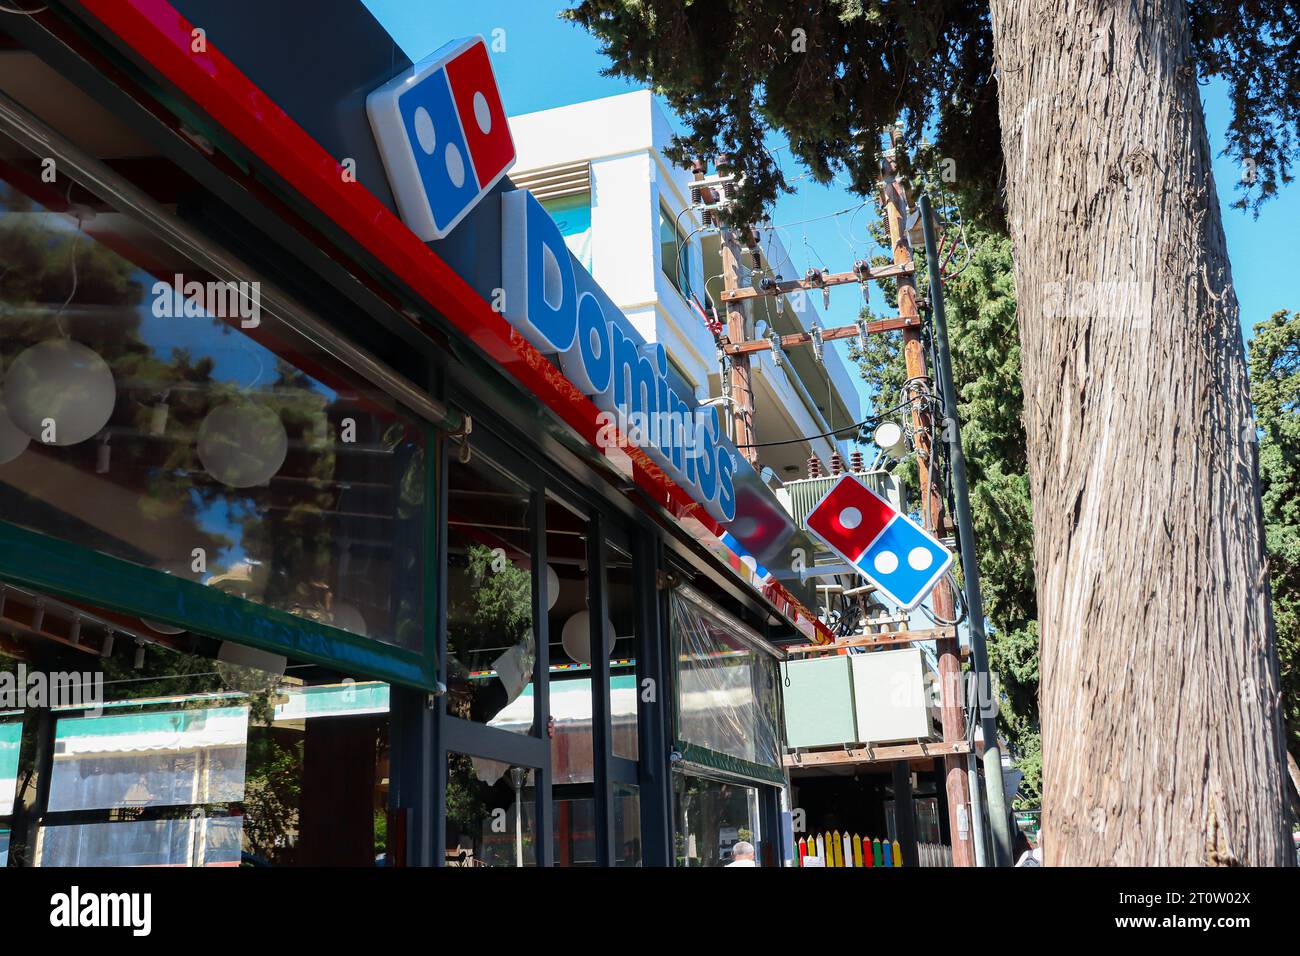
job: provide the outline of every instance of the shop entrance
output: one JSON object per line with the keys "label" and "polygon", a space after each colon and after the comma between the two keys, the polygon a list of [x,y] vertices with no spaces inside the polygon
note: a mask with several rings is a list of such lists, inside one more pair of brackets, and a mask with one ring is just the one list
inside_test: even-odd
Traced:
{"label": "shop entrance", "polygon": [[640,568],[629,534],[606,517],[581,506],[539,472],[487,436],[477,435],[469,462],[452,456],[447,469],[447,691],[441,728],[447,745],[444,862],[448,866],[638,866],[642,862],[638,685],[644,591],[636,586]]}

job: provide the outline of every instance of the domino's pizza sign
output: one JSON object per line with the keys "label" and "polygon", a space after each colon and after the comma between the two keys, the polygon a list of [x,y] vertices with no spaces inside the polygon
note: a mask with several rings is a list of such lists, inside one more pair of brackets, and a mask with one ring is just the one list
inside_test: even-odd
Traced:
{"label": "domino's pizza sign", "polygon": [[446,236],[515,163],[515,149],[483,37],[454,40],[367,97],[367,112],[401,216],[410,229],[426,242]]}
{"label": "domino's pizza sign", "polygon": [[805,519],[806,527],[834,552],[852,565],[883,594],[906,611],[920,604],[951,566],[954,555],[908,516],[898,512],[884,499],[869,489],[852,474],[847,474],[832,487]]}

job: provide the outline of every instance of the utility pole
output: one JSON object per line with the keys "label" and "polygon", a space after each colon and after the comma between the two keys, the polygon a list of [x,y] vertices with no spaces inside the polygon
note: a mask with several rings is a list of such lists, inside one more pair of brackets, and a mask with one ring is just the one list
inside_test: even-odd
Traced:
{"label": "utility pole", "polygon": [[977,703],[984,746],[983,761],[994,861],[997,866],[1012,866],[1012,837],[1007,813],[986,640],[978,562],[975,547],[964,452],[961,440],[939,264],[929,196],[919,196],[918,205],[923,227],[930,286],[930,303],[938,367],[936,371],[945,412],[944,433],[948,445],[958,523],[960,548],[973,668],[977,687]]}
{"label": "utility pole", "polygon": [[[920,332],[913,259],[906,220],[908,205],[906,193],[896,174],[895,156],[900,148],[900,137],[891,129],[893,151],[884,158],[881,185],[894,265],[908,268],[897,277],[899,317],[918,321],[902,329],[907,376],[906,398],[911,399],[919,489],[923,514],[927,516],[930,529],[939,537],[945,537],[943,499],[930,468],[933,434],[929,408],[930,386],[923,340]],[[964,756],[951,754],[942,757],[948,806],[954,866],[975,866],[973,831]],[[935,640],[939,664],[941,719],[944,742],[966,740],[959,643],[953,628],[953,637]],[[946,579],[939,582],[932,592],[934,614],[941,622],[955,620],[953,593]]]}
{"label": "utility pole", "polygon": [[[753,397],[751,379],[750,357],[748,353],[736,353],[729,356],[730,366],[728,375],[733,421],[732,437],[742,455],[757,469],[758,465],[758,449],[754,447],[753,426]],[[727,227],[722,233],[721,250],[722,277],[724,282],[724,301],[727,293],[734,292],[740,288],[741,253],[735,237],[735,231]],[[746,318],[743,305],[740,301],[725,302],[727,310],[726,335],[728,343],[740,343],[746,340]]]}

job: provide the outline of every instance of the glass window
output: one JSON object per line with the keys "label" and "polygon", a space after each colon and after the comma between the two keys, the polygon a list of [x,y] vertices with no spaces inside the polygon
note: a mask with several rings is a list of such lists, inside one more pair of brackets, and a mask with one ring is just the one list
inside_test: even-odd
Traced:
{"label": "glass window", "polygon": [[675,773],[673,777],[676,821],[675,839],[676,865],[695,867],[725,866],[740,861],[733,859],[736,845],[744,841],[756,848],[756,862],[762,860],[758,797],[758,789],[686,773]]}
{"label": "glass window", "polygon": [[244,798],[250,708],[237,702],[221,706],[202,706],[202,700],[193,700],[184,709],[136,710],[93,717],[61,719],[57,722],[48,806],[49,812],[130,807],[174,806],[238,802]]}
{"label": "glass window", "polygon": [[[914,797],[913,802],[916,838],[919,843],[940,843],[941,834],[937,799],[933,797]],[[899,839],[896,817],[896,801],[891,799],[884,802],[884,809],[886,820],[886,831],[891,841]]]}
{"label": "glass window", "polygon": [[536,790],[534,770],[495,760],[459,753],[449,753],[446,799],[446,865],[459,867],[480,866],[519,867],[536,866]]}
{"label": "glass window", "polygon": [[22,733],[21,713],[15,714],[0,714],[0,816],[7,816],[13,813],[16,794]]}
{"label": "glass window", "polygon": [[192,817],[184,819],[130,820],[112,822],[48,826],[42,828],[38,852],[39,865],[46,867],[238,866],[240,862],[240,817]]}
{"label": "glass window", "polygon": [[639,786],[617,783],[613,786],[613,807],[615,865],[621,867],[638,867],[642,865],[642,856],[639,793]]}
{"label": "glass window", "polygon": [[[388,811],[389,685],[349,678],[327,669],[188,632],[162,635],[90,607],[9,589],[6,612],[28,619],[23,600],[40,601],[40,625],[13,639],[18,658],[0,659],[0,671],[33,673],[39,665],[52,689],[58,676],[77,678],[78,701],[27,699],[27,721],[51,719],[48,787],[29,787],[36,801],[27,808],[41,823],[35,846],[23,859],[42,866],[198,866],[375,865],[385,860]],[[0,740],[8,740],[10,723],[0,723]],[[76,620],[75,642],[65,637]],[[10,751],[0,746],[0,763]]]}
{"label": "glass window", "polygon": [[[555,603],[550,606],[548,618],[551,664],[549,677],[551,764],[555,864],[559,866],[597,865],[597,859],[592,664],[594,659],[588,561],[591,533],[589,518],[548,495],[546,517],[547,578],[558,583]],[[604,654],[612,652],[614,632],[608,621],[604,622]]]}
{"label": "glass window", "polygon": [[322,348],[300,337],[277,313],[284,303],[263,300],[256,276],[224,282],[184,258],[142,224],[59,172],[46,183],[39,160],[3,139],[6,161],[0,173],[0,455],[0,520],[229,593],[254,602],[407,649],[423,647],[424,426]]}
{"label": "glass window", "polygon": [[607,599],[614,633],[614,640],[610,668],[610,706],[612,725],[612,751],[614,755],[634,760],[638,758],[638,702],[639,692],[636,653],[637,606],[632,557],[616,547],[608,545],[606,552]]}
{"label": "glass window", "polygon": [[664,274],[676,290],[685,298],[690,295],[690,281],[689,274],[691,258],[685,235],[674,216],[661,204],[660,208],[659,239],[661,251],[661,267]]}
{"label": "glass window", "polygon": [[690,588],[680,587],[672,595],[672,627],[678,679],[678,735],[684,741],[724,755],[769,767],[780,767],[777,670],[775,661],[746,642],[742,626],[698,597]]}
{"label": "glass window", "polygon": [[537,735],[530,685],[535,673],[536,651],[533,612],[533,510],[529,491],[476,454],[468,465],[454,458],[449,467],[447,535],[447,674],[449,714],[516,733]]}
{"label": "glass window", "polygon": [[13,813],[16,800],[20,753],[23,728],[21,712],[0,712],[0,867],[7,866],[9,841],[9,818]]}
{"label": "glass window", "polygon": [[592,268],[592,212],[589,192],[576,195],[559,197],[541,200],[541,204],[555,221],[568,248],[581,265],[590,272]]}

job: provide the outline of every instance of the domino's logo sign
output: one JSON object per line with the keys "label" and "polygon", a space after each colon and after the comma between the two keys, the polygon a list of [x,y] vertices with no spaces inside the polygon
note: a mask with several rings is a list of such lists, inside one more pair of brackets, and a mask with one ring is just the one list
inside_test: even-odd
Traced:
{"label": "domino's logo sign", "polygon": [[850,473],[834,485],[806,517],[805,526],[834,552],[852,565],[884,595],[904,609],[909,611],[918,606],[953,564],[953,554],[908,516],[899,512]]}
{"label": "domino's logo sign", "polygon": [[448,234],[515,163],[515,149],[483,37],[454,40],[367,97],[367,113],[403,220],[423,241],[439,240]]}

